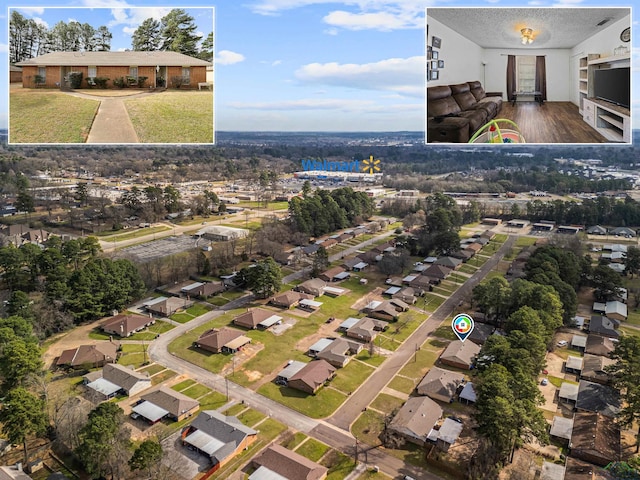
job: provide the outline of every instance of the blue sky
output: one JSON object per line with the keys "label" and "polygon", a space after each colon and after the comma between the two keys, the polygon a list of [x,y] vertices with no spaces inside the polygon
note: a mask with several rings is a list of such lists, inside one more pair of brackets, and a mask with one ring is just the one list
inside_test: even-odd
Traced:
{"label": "blue sky", "polygon": [[[191,1],[186,8],[195,18],[201,33],[206,34],[210,28],[210,9],[199,9],[194,7],[215,7],[216,88],[216,130],[373,131],[424,130],[424,8],[436,6],[613,6],[602,2],[576,0],[503,2],[499,0],[460,2],[452,0],[349,0],[345,1],[313,0],[226,0]],[[140,22],[151,16],[160,18],[176,4],[165,0],[129,2],[121,0],[41,0],[37,2],[20,1],[20,11],[53,26],[57,21],[74,19],[94,26],[107,25],[114,35],[112,50],[130,48],[130,34]],[[6,60],[0,64],[0,87],[6,91],[8,16],[5,10],[0,16],[0,53]],[[634,47],[634,121],[638,127],[640,89],[637,57],[638,49]],[[0,101],[0,128],[7,128],[7,99],[5,95]],[[632,40],[635,46],[638,32],[638,22],[634,22]],[[37,7],[27,11],[23,5]],[[631,6],[629,2],[615,6]]]}

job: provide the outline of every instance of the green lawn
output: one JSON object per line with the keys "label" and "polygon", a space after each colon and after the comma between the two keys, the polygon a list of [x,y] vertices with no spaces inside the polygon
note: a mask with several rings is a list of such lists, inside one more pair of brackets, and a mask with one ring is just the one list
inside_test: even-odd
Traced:
{"label": "green lawn", "polygon": [[469,264],[465,264],[459,268],[459,271],[464,273],[473,274],[478,270],[474,265]]}
{"label": "green lawn", "polygon": [[351,428],[352,434],[359,439],[370,446],[377,446],[381,444],[380,438],[379,437],[383,430],[384,426],[384,416],[381,414],[372,410],[366,410],[361,414],[353,424]]}
{"label": "green lawn", "polygon": [[300,446],[295,452],[315,462],[319,461],[329,449],[329,446],[316,440],[312,438],[310,438]]}
{"label": "green lawn", "polygon": [[419,350],[415,354],[416,361],[412,358],[407,363],[399,372],[402,375],[406,377],[412,378],[418,381],[426,374],[427,370],[431,368],[441,353],[442,349],[435,349],[431,347],[428,348],[424,346]]}
{"label": "green lawn", "polygon": [[245,425],[249,427],[254,427],[257,423],[266,418],[266,415],[256,410],[250,408],[238,415],[238,419]]}
{"label": "green lawn", "polygon": [[392,412],[403,404],[405,401],[397,397],[382,393],[381,392],[374,400],[371,404],[371,407],[388,414]]}
{"label": "green lawn", "polygon": [[333,450],[331,450],[322,461],[321,464],[329,469],[326,480],[344,480],[352,471],[356,467],[352,458],[340,452]]}
{"label": "green lawn", "polygon": [[138,371],[142,372],[145,372],[152,376],[166,369],[167,368],[162,365],[158,364],[153,364],[140,370]]}
{"label": "green lawn", "polygon": [[152,385],[157,385],[163,383],[169,379],[177,375],[174,371],[168,369],[152,377]]}
{"label": "green lawn", "polygon": [[456,337],[452,330],[451,325],[452,318],[450,317],[443,321],[441,325],[433,331],[432,336],[455,341]]}
{"label": "green lawn", "polygon": [[197,399],[211,392],[211,389],[203,385],[199,384],[195,384],[184,390],[181,393],[190,397],[190,398]]}
{"label": "green lawn", "polygon": [[171,388],[176,391],[180,392],[185,389],[196,383],[193,379],[187,379],[172,386]]}
{"label": "green lawn", "polygon": [[105,231],[98,234],[104,242],[118,242],[133,239],[152,234],[170,230],[170,228],[164,225],[159,226],[140,228],[136,228],[132,230],[125,233],[119,232],[115,232]]}
{"label": "green lawn", "polygon": [[369,470],[365,472],[356,480],[392,480],[392,478],[385,474],[381,472],[377,472],[370,470]]}
{"label": "green lawn", "polygon": [[139,139],[143,143],[212,143],[214,130],[213,97],[213,91],[204,91],[167,90],[161,93],[139,98],[123,100]]}
{"label": "green lawn", "polygon": [[284,447],[288,449],[293,450],[308,437],[304,433],[300,432],[296,432],[295,434],[291,435],[291,437],[286,439],[280,444]]}
{"label": "green lawn", "polygon": [[150,326],[144,331],[139,332],[126,338],[129,340],[154,340],[157,335],[164,333],[176,327],[167,321],[157,320],[156,323]]}
{"label": "green lawn", "polygon": [[235,416],[239,414],[241,412],[247,409],[247,406],[243,404],[239,403],[238,403],[225,410],[223,413],[228,416]]}
{"label": "green lawn", "polygon": [[9,138],[10,143],[85,143],[100,102],[96,100],[75,97],[56,90],[11,89],[10,94],[9,117],[10,121]]}
{"label": "green lawn", "polygon": [[258,392],[282,404],[313,418],[323,418],[332,414],[344,401],[348,397],[334,389],[323,387],[314,395],[310,395],[294,389],[286,387],[279,387],[270,381],[258,389]]}
{"label": "green lawn", "polygon": [[127,366],[132,366],[136,368],[142,366],[144,362],[149,360],[149,358],[146,354],[146,346],[139,344],[122,344],[122,352],[119,358],[118,363]]}
{"label": "green lawn", "polygon": [[96,328],[89,332],[88,337],[95,340],[110,340],[111,336],[108,334],[104,332],[99,328]]}
{"label": "green lawn", "polygon": [[186,323],[194,319],[195,318],[194,316],[184,312],[180,312],[182,313],[176,313],[172,315],[168,318],[179,323]]}
{"label": "green lawn", "polygon": [[211,307],[197,303],[187,309],[186,312],[191,315],[195,317],[201,316],[202,315],[210,311],[211,311]]}
{"label": "green lawn", "polygon": [[378,355],[374,350],[374,355],[370,355],[368,349],[363,349],[355,358],[368,364],[372,366],[377,367],[381,365],[385,361],[387,357],[382,355]]}
{"label": "green lawn", "polygon": [[396,375],[392,381],[388,385],[388,387],[400,392],[408,394],[412,392],[416,385],[416,381],[414,380]]}
{"label": "green lawn", "polygon": [[640,326],[640,312],[636,310],[629,309],[628,311],[628,315],[627,320],[623,323],[627,323]]}
{"label": "green lawn", "polygon": [[333,387],[347,394],[356,390],[370,375],[374,373],[375,369],[360,362],[351,361],[346,367],[339,369],[338,374],[331,384]]}
{"label": "green lawn", "polygon": [[227,403],[227,399],[226,396],[218,392],[212,391],[212,392],[198,399],[200,403],[200,410],[210,410],[217,409],[221,407]]}

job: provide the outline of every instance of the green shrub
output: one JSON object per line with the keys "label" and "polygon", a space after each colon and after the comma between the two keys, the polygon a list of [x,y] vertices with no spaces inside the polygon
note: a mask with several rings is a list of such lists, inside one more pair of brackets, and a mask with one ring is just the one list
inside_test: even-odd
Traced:
{"label": "green shrub", "polygon": [[68,76],[70,88],[77,89],[81,87],[83,76],[82,72],[74,71],[73,72],[69,72]]}
{"label": "green shrub", "polygon": [[98,88],[105,89],[107,88],[107,83],[109,79],[106,77],[95,77],[94,80],[95,83]]}
{"label": "green shrub", "polygon": [[93,88],[95,85],[96,87],[95,77],[86,77],[87,86],[90,88]]}
{"label": "green shrub", "polygon": [[123,88],[128,85],[127,82],[124,77],[118,77],[113,80],[114,87],[115,86],[119,88]]}
{"label": "green shrub", "polygon": [[171,83],[174,88],[180,88],[183,83],[184,79],[182,76],[175,76],[171,77]]}
{"label": "green shrub", "polygon": [[140,88],[144,88],[144,85],[148,77],[144,76],[139,76],[138,79],[138,85]]}

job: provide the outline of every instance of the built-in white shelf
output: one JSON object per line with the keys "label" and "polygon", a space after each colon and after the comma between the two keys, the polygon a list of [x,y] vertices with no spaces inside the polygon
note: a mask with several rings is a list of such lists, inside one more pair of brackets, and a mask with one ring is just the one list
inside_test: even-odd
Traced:
{"label": "built-in white shelf", "polygon": [[625,53],[627,54],[612,56],[602,57],[595,59],[588,60],[588,65],[594,65],[606,63],[610,63],[619,62],[623,61],[630,60],[630,53]]}

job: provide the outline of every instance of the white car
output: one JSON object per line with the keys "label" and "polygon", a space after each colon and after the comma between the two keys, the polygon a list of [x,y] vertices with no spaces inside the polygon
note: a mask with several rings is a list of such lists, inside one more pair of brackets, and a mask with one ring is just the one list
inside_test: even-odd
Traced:
{"label": "white car", "polygon": [[568,342],[564,340],[560,340],[562,341],[557,342],[557,346],[560,347],[564,347],[568,345]]}

